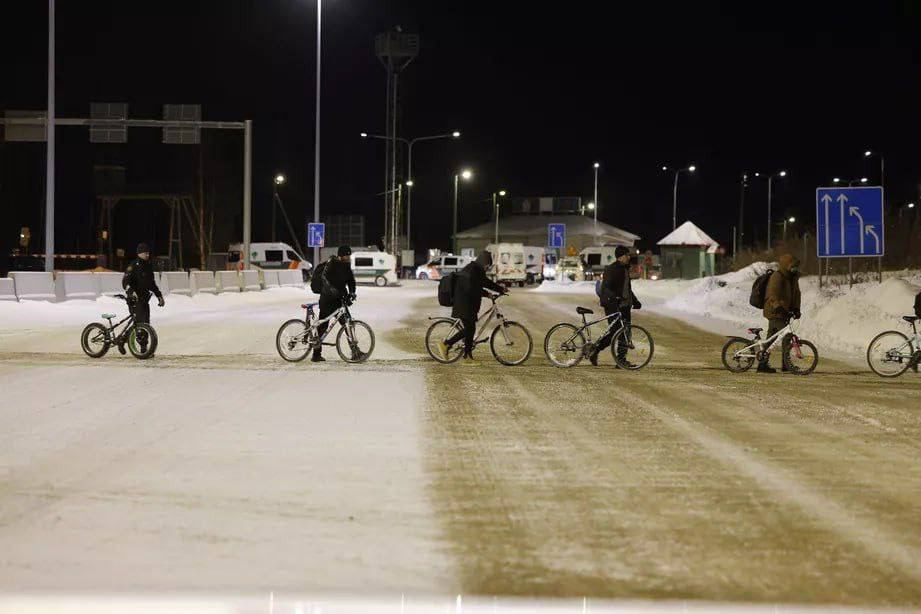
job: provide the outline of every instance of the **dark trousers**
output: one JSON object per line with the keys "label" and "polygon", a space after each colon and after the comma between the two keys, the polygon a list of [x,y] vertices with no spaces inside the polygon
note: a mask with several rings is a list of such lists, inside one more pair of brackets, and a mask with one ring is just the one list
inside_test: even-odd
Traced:
{"label": "dark trousers", "polygon": [[445,341],[449,346],[454,344],[463,339],[464,341],[464,356],[471,355],[473,349],[476,330],[476,318],[460,318],[464,329]]}
{"label": "dark trousers", "polygon": [[[625,326],[629,326],[631,322],[631,307],[622,308],[612,307],[605,307],[605,315],[610,316],[616,313],[621,313],[621,318]],[[608,332],[599,339],[596,350],[599,353],[607,348],[612,342],[613,336],[620,326],[615,326]],[[617,354],[619,358],[624,359],[628,349],[626,343],[621,343],[617,348]]]}
{"label": "dark trousers", "polygon": [[[330,316],[341,306],[341,302],[340,298],[321,295],[319,302],[319,319],[321,320]],[[324,323],[317,327],[318,337],[322,337],[329,328],[330,323]],[[322,352],[322,345],[319,345],[314,348],[314,355],[320,356]]]}
{"label": "dark trousers", "polygon": [[[765,339],[769,338],[784,328],[789,324],[789,319],[782,318],[768,319],[768,330]],[[789,337],[785,335],[782,341],[781,346],[784,354],[789,344]],[[769,354],[765,354],[761,363],[767,365],[769,362]]]}
{"label": "dark trousers", "polygon": [[[131,309],[131,312],[134,314],[135,322],[149,324],[150,322],[150,308],[149,303],[150,295],[146,296],[139,296],[137,301]],[[148,337],[146,331],[138,331],[137,335],[137,339],[140,345],[146,347],[148,341]]]}

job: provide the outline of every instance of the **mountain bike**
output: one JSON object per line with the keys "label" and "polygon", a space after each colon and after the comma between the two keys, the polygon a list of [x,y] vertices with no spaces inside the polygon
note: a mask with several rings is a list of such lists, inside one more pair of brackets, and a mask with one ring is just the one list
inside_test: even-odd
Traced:
{"label": "mountain bike", "polygon": [[768,338],[762,340],[761,335],[762,328],[747,328],[748,332],[754,336],[750,339],[735,336],[729,337],[722,350],[722,362],[730,372],[739,373],[749,370],[756,362],[762,361],[776,344],[781,342],[783,365],[789,372],[798,375],[807,375],[813,372],[817,365],[819,356],[815,345],[809,341],[799,338],[795,331],[795,319],[791,319],[787,326]]}
{"label": "mountain bike", "polygon": [[[533,349],[533,343],[530,333],[522,324],[507,319],[499,308],[498,301],[504,295],[486,289],[487,297],[493,304],[477,320],[478,329],[474,338],[474,347],[479,344],[489,342],[492,354],[499,363],[508,366],[520,365],[528,359]],[[462,320],[455,318],[438,317],[429,319],[434,320],[426,332],[425,339],[426,348],[430,356],[440,363],[449,364],[458,361],[463,354],[464,344],[462,340],[448,346],[447,353],[442,353],[442,343],[458,335],[463,329]],[[498,322],[490,335],[486,336],[486,331],[494,319]]]}
{"label": "mountain bike", "polygon": [[911,324],[912,332],[911,338],[900,331],[891,330],[883,332],[878,335],[870,342],[867,352],[867,360],[870,367],[876,374],[882,377],[898,377],[910,368],[916,369],[921,361],[921,336],[918,332],[917,327],[918,316],[903,316],[903,320]]}
{"label": "mountain bike", "polygon": [[[112,325],[112,319],[116,318],[117,314],[105,313],[100,316],[107,320],[108,324],[92,323],[86,326],[81,333],[81,347],[88,356],[94,358],[99,358],[105,355],[112,346],[117,346],[120,352],[124,355],[126,346],[132,355],[138,359],[147,359],[154,355],[158,344],[158,338],[156,332],[150,324],[136,322],[134,312],[135,299],[129,299],[123,294],[118,294],[113,296],[126,302],[129,309],[129,315],[116,324]],[[120,332],[116,329],[124,324]]]}
{"label": "mountain bike", "polygon": [[607,325],[599,339],[610,333],[613,335],[610,347],[616,364],[620,368],[630,370],[639,370],[649,364],[654,353],[654,342],[649,332],[641,326],[626,323],[620,311],[589,322],[585,316],[595,314],[592,309],[577,306],[576,311],[582,318],[582,327],[567,323],[560,323],[551,328],[547,333],[544,340],[544,351],[551,363],[556,367],[565,368],[575,366],[584,358],[591,356],[598,344],[592,341],[591,326],[606,321]]}
{"label": "mountain bike", "polygon": [[[343,300],[341,306],[326,318],[320,319],[315,315],[314,310],[318,303],[301,304],[301,308],[306,310],[305,319],[292,319],[285,322],[279,329],[276,336],[276,348],[280,356],[288,362],[297,362],[302,360],[313,350],[322,346],[335,346],[339,357],[347,363],[364,363],[371,355],[375,346],[375,336],[369,325],[362,321],[353,319],[349,309],[354,302],[354,297],[350,296]],[[337,322],[339,327],[334,343],[324,342],[330,336]],[[324,324],[330,324],[321,336],[317,329]]]}

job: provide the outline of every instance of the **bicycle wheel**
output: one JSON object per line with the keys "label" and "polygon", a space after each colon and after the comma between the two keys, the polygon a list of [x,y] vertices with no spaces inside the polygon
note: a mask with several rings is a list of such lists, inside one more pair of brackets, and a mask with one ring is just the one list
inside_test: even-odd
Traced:
{"label": "bicycle wheel", "polygon": [[886,331],[876,336],[870,343],[867,350],[867,360],[871,370],[881,377],[897,377],[904,373],[910,366],[911,358],[914,354],[913,344],[906,335],[898,331]]}
{"label": "bicycle wheel", "polygon": [[783,349],[783,357],[784,363],[792,374],[799,375],[808,375],[816,368],[818,361],[818,352],[814,344],[805,340],[799,339],[795,344],[792,339],[784,351]]}
{"label": "bicycle wheel", "polygon": [[615,337],[611,345],[611,349],[616,365],[623,369],[632,370],[638,370],[643,368],[651,361],[654,351],[654,343],[652,337],[643,327],[631,325],[622,329]]}
{"label": "bicycle wheel", "polygon": [[276,348],[280,356],[285,360],[291,362],[297,362],[303,360],[309,352],[311,347],[308,341],[308,334],[307,326],[304,320],[296,319],[292,319],[282,324],[276,335]]}
{"label": "bicycle wheel", "polygon": [[574,325],[567,323],[560,323],[551,328],[547,333],[544,340],[544,351],[549,361],[556,367],[566,368],[574,366],[584,358],[584,348],[586,341],[584,334]]}
{"label": "bicycle wheel", "polygon": [[461,339],[449,347],[446,354],[442,352],[441,343],[444,342],[454,336],[462,330],[462,325],[459,320],[444,318],[437,320],[431,324],[426,333],[425,340],[426,348],[430,356],[435,360],[441,363],[448,364],[455,362],[460,359],[463,354],[464,343]]}
{"label": "bicycle wheel", "polygon": [[755,363],[755,356],[756,350],[753,348],[746,350],[749,346],[753,345],[753,341],[740,337],[730,337],[722,348],[722,361],[725,367],[730,371],[734,373],[741,373],[750,369]]}
{"label": "bicycle wheel", "polygon": [[490,337],[490,348],[497,361],[506,366],[515,366],[524,363],[529,357],[533,348],[533,342],[529,331],[521,324],[513,321],[503,320],[493,331]]}
{"label": "bicycle wheel", "polygon": [[369,358],[375,347],[375,336],[369,325],[360,320],[351,320],[340,328],[336,338],[336,346],[338,354],[343,361],[355,364],[364,362]]}
{"label": "bicycle wheel", "polygon": [[154,354],[157,344],[157,340],[156,333],[150,325],[145,323],[134,323],[128,333],[127,345],[131,354],[136,358],[141,360],[150,358]]}
{"label": "bicycle wheel", "polygon": [[81,335],[81,347],[88,356],[94,358],[99,358],[105,355],[108,351],[110,347],[106,328],[102,324],[96,323],[91,323],[84,328]]}

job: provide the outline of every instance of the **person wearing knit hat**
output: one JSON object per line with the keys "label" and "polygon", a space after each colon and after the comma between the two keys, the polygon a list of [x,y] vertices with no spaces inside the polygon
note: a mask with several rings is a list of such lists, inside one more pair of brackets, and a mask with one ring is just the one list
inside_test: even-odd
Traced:
{"label": "person wearing knit hat", "polygon": [[[152,294],[156,296],[160,307],[164,306],[165,302],[161,292],[155,281],[153,268],[150,262],[150,249],[147,243],[141,242],[137,247],[137,256],[127,267],[122,280],[122,286],[129,298],[129,305],[137,323],[150,323],[150,314],[149,301]],[[140,331],[137,338],[142,353],[146,353],[148,341],[145,331]],[[122,344],[117,347],[121,353],[125,355],[125,349]]]}
{"label": "person wearing knit hat", "polygon": [[[633,293],[630,276],[630,249],[625,246],[616,246],[615,251],[615,261],[604,269],[600,292],[600,303],[608,317],[620,312],[624,325],[629,326],[631,322],[631,309],[641,309],[642,305]],[[591,364],[597,366],[599,353],[610,346],[616,327],[600,338],[597,344],[589,357]],[[626,358],[629,347],[625,344],[619,344],[617,348],[618,359],[629,365]]]}

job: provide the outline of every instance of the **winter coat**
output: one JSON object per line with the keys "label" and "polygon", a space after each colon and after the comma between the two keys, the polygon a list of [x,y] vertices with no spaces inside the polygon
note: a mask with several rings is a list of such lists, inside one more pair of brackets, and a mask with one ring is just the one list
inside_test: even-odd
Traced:
{"label": "winter coat", "polygon": [[921,318],[921,292],[919,292],[915,299],[914,307],[915,313],[917,317]]}
{"label": "winter coat", "polygon": [[485,267],[478,261],[474,261],[467,265],[456,274],[454,290],[454,303],[452,309],[452,317],[463,319],[476,319],[479,313],[484,289],[488,289],[498,292],[504,292],[503,287],[487,278]]}
{"label": "winter coat", "polygon": [[321,292],[321,298],[332,299],[340,299],[348,294],[354,293],[356,289],[356,282],[350,263],[341,261],[338,257],[333,256],[326,263],[321,274],[323,278],[323,288]]}
{"label": "winter coat", "polygon": [[629,266],[616,261],[604,269],[600,300],[601,307],[611,309],[626,309],[635,308],[639,309],[641,305],[632,292],[632,284],[629,272]]}
{"label": "winter coat", "polygon": [[766,290],[763,314],[766,319],[787,319],[792,313],[801,310],[801,297],[799,285],[799,274],[791,271],[794,266],[798,266],[798,262],[792,255],[784,254],[779,259],[779,269],[771,275]]}
{"label": "winter coat", "polygon": [[124,290],[134,292],[138,297],[139,301],[144,302],[148,302],[152,292],[158,299],[162,298],[162,294],[155,281],[153,267],[149,260],[145,260],[140,258],[135,258],[128,266],[123,276],[122,285]]}

